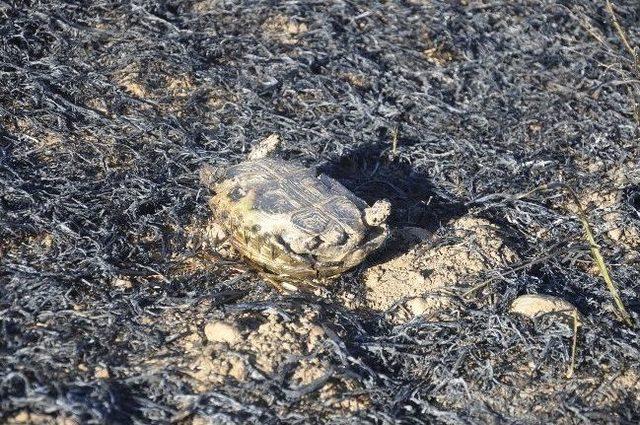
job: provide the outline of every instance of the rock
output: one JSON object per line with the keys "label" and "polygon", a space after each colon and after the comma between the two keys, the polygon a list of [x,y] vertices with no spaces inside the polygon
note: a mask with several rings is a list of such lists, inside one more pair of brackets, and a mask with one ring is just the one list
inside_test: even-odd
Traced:
{"label": "rock", "polygon": [[107,368],[102,367],[99,367],[95,368],[94,373],[95,378],[100,379],[106,379],[110,378],[110,374]]}
{"label": "rock", "polygon": [[447,295],[435,293],[431,293],[411,298],[389,312],[388,320],[395,324],[404,324],[418,317],[425,321],[445,321],[454,320],[460,314],[460,306],[456,304],[453,298]]}
{"label": "rock", "polygon": [[204,332],[208,341],[213,342],[223,342],[232,345],[240,341],[241,337],[240,333],[236,327],[227,323],[220,321],[211,321],[205,325]]}
{"label": "rock", "polygon": [[521,295],[513,301],[510,307],[510,312],[522,315],[532,319],[546,315],[554,315],[572,324],[574,316],[578,318],[578,325],[582,322],[580,314],[575,306],[566,300],[554,296],[535,294]]}
{"label": "rock", "polygon": [[422,316],[430,316],[435,315],[439,312],[452,306],[452,300],[450,297],[442,295],[429,295],[422,297],[417,297],[409,300],[405,303],[405,307],[409,310],[413,317]]}

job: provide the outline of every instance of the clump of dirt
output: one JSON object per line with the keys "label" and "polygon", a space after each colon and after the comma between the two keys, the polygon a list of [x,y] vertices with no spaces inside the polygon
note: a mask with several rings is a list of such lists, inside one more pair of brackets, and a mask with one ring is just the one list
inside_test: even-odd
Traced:
{"label": "clump of dirt", "polygon": [[390,309],[387,319],[394,324],[400,324],[405,323],[415,318],[419,318],[424,321],[428,322],[433,321],[453,321],[459,318],[463,307],[455,298],[444,294],[431,293],[419,297],[411,298],[404,302]]}
{"label": "clump of dirt", "polygon": [[286,45],[293,45],[298,43],[298,38],[309,30],[306,23],[297,21],[284,15],[277,15],[267,19],[263,24],[262,28],[265,32],[268,38]]}
{"label": "clump of dirt", "polygon": [[214,386],[224,383],[226,379],[231,377],[238,381],[242,381],[246,379],[247,375],[247,371],[241,358],[228,352],[223,357],[219,354],[229,350],[233,344],[221,342],[208,345],[202,345],[202,340],[195,332],[185,339],[184,349],[190,354],[189,358],[193,361],[191,374],[199,383],[194,389],[198,392],[205,392]]}
{"label": "clump of dirt", "polygon": [[[140,61],[136,60],[123,66],[122,69],[116,71],[112,77],[114,82],[129,98],[128,107],[122,111],[130,114],[134,109],[138,111],[147,111],[153,109],[159,110],[161,109],[179,115],[183,114],[190,97],[195,91],[198,85],[189,71],[175,64],[158,60]],[[92,104],[97,106],[104,113],[118,109],[105,104],[101,104],[92,98]],[[144,77],[149,71],[154,75],[153,79],[146,81]]]}
{"label": "clump of dirt", "polygon": [[214,321],[207,323],[204,328],[204,332],[207,340],[216,343],[226,343],[232,345],[238,343],[241,339],[240,333],[236,327],[222,321]]}
{"label": "clump of dirt", "polygon": [[416,297],[428,292],[440,290],[449,290],[466,282],[486,271],[506,267],[519,259],[518,254],[506,245],[499,227],[484,219],[469,217],[463,217],[453,222],[442,231],[439,240],[421,243],[405,253],[384,263],[372,267],[365,273],[364,282],[366,289],[366,300],[368,307],[377,310],[386,310],[399,300],[408,297]]}

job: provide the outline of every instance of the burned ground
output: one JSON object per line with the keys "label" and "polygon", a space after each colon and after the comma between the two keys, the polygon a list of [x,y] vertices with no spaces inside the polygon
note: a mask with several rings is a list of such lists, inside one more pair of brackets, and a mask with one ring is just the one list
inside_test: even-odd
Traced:
{"label": "burned ground", "polygon": [[[638,129],[638,76],[631,46],[640,45],[640,11],[634,1],[614,1],[615,23],[605,1],[469,1],[337,2],[118,1],[0,1],[0,421],[18,423],[357,423],[584,422],[637,423],[640,418],[640,334],[616,318],[611,298],[590,257],[572,199],[562,189],[532,191],[560,181],[574,189],[585,208],[624,302],[637,322],[640,311],[640,183]],[[197,182],[197,169],[204,163],[223,165],[240,161],[252,144],[273,133],[279,133],[287,145],[284,157],[320,168],[369,201],[388,196],[394,206],[393,229],[422,229],[426,238],[407,244],[395,243],[318,294],[281,295],[241,262],[219,259],[206,243],[208,194]],[[496,226],[513,262],[488,262],[446,287],[457,312],[398,323],[382,310],[367,308],[365,273],[415,249],[483,255],[485,245],[451,231],[459,219]],[[552,294],[575,304],[585,319],[578,332],[575,376],[566,378],[571,352],[572,327],[552,320],[528,320],[509,314],[510,301],[524,293]],[[236,329],[232,340],[211,339],[204,330],[221,321]],[[466,298],[462,294],[482,282],[487,284]]]}

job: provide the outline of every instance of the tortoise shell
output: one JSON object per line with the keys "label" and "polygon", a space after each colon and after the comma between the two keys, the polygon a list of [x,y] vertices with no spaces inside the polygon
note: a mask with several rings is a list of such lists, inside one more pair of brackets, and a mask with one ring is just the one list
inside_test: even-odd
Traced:
{"label": "tortoise shell", "polygon": [[216,220],[224,230],[233,246],[245,257],[262,268],[285,279],[321,278],[334,276],[360,263],[368,254],[382,245],[389,233],[383,219],[371,223],[366,213],[371,207],[331,177],[318,173],[315,168],[308,168],[276,158],[260,158],[229,167],[213,188],[216,194],[209,201]]}

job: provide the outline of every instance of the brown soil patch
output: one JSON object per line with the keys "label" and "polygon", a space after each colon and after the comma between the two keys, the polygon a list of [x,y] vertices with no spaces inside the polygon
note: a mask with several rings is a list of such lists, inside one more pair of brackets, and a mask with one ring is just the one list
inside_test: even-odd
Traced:
{"label": "brown soil patch", "polygon": [[262,28],[265,32],[268,38],[279,42],[283,44],[292,45],[298,43],[299,36],[307,32],[308,28],[307,24],[298,22],[284,15],[278,15],[269,18],[263,23]]}
{"label": "brown soil patch", "polygon": [[328,337],[322,327],[318,325],[316,312],[308,311],[297,320],[287,321],[275,312],[266,311],[262,313],[246,313],[220,320],[209,321],[204,327],[205,338],[198,332],[193,332],[184,338],[181,343],[185,360],[181,367],[194,379],[194,391],[199,392],[206,392],[231,380],[246,382],[250,380],[262,380],[280,372],[283,367],[290,367],[289,384],[292,391],[301,390],[308,386],[319,385],[319,401],[339,409],[354,411],[364,409],[369,402],[367,398],[356,394],[360,388],[358,383],[350,379],[332,377],[332,367],[323,354],[323,344],[327,343]]}
{"label": "brown soil patch", "polygon": [[195,13],[204,14],[212,12],[216,10],[220,6],[222,2],[219,0],[200,0],[202,1],[197,1],[193,4],[192,9]]}
{"label": "brown soil patch", "polygon": [[[129,64],[114,74],[113,79],[117,86],[132,97],[143,102],[137,102],[135,106],[136,110],[147,110],[153,108],[180,115],[185,112],[186,104],[191,95],[197,88],[193,77],[183,69],[173,64],[157,61],[143,64],[136,62]],[[105,105],[97,105],[97,110],[109,110]]]}
{"label": "brown soil patch", "polygon": [[438,66],[442,66],[454,60],[455,60],[455,54],[441,45],[436,45],[430,42],[428,43],[429,47],[422,52],[426,60]]}
{"label": "brown soil patch", "polygon": [[144,87],[143,83],[139,79],[139,75],[140,71],[137,65],[131,64],[120,71],[117,75],[116,80],[117,84],[129,94],[141,99],[147,98],[149,94],[148,90]]}
{"label": "brown soil patch", "polygon": [[345,72],[340,75],[341,78],[346,81],[351,85],[360,89],[368,89],[372,86],[366,75],[358,73],[352,72]]}
{"label": "brown soil patch", "polygon": [[4,240],[0,240],[0,258],[6,255],[12,255],[17,257],[21,256],[25,258],[35,258],[39,256],[43,256],[49,254],[55,247],[55,241],[54,236],[50,233],[41,233],[41,234],[22,236],[24,237],[8,238]]}
{"label": "brown soil patch", "polygon": [[464,217],[453,222],[446,231],[439,244],[435,241],[420,244],[409,251],[389,261],[371,268],[365,273],[364,282],[367,289],[367,303],[370,308],[377,310],[385,310],[395,302],[406,297],[416,297],[426,293],[449,288],[477,276],[482,272],[507,266],[518,260],[518,254],[506,245],[497,226],[483,219]]}
{"label": "brown soil patch", "polygon": [[32,149],[37,152],[40,159],[44,162],[50,162],[56,160],[59,153],[64,148],[65,136],[51,128],[54,127],[45,128],[29,118],[19,118],[14,121],[8,123],[7,127],[19,134],[24,141],[26,149]]}

